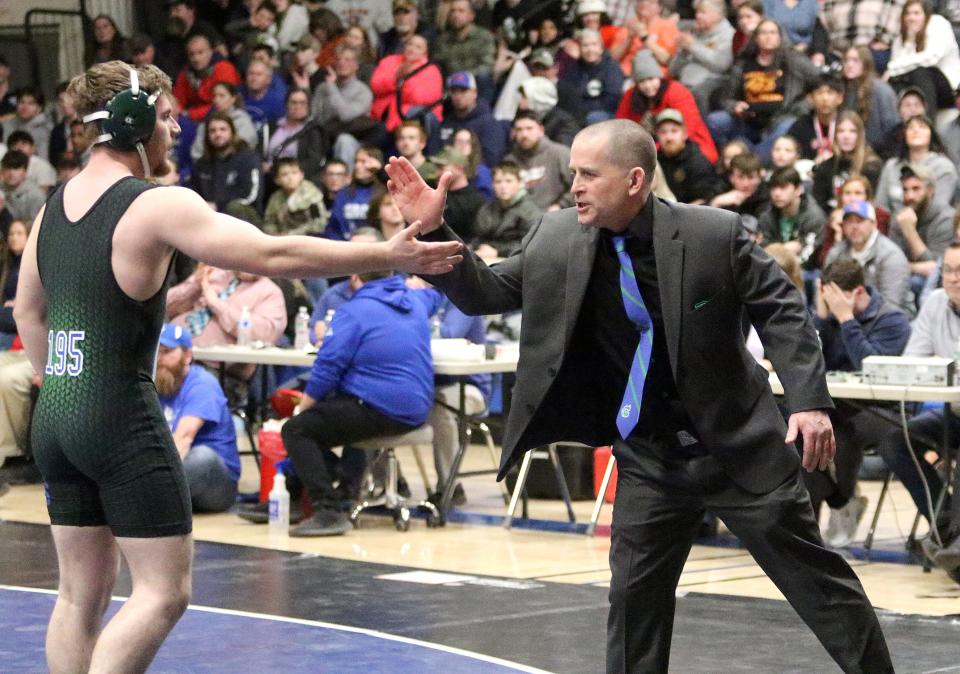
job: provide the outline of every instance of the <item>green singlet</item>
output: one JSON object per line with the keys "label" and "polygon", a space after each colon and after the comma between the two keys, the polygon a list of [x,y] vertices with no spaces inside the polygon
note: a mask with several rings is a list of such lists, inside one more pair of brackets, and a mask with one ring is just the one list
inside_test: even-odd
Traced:
{"label": "green singlet", "polygon": [[74,526],[109,526],[114,535],[126,537],[158,537],[190,533],[192,526],[190,498],[180,459],[158,401],[153,378],[159,334],[163,322],[166,285],[144,303],[130,298],[118,285],[112,267],[112,243],[115,227],[131,203],[152,185],[132,176],[113,183],[78,222],[69,221],[64,211],[62,186],[48,200],[37,243],[38,268],[48,305],[48,357],[33,422],[32,437],[34,456],[44,478],[49,512],[52,524]]}

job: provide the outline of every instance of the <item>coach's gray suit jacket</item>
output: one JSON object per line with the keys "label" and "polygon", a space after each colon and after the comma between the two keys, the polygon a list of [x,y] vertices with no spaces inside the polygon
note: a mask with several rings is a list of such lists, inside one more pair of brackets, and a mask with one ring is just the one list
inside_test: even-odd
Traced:
{"label": "coach's gray suit jacket", "polygon": [[[784,444],[786,428],[768,384],[768,374],[744,348],[743,311],[757,330],[786,391],[786,404],[790,412],[833,407],[825,383],[823,360],[816,335],[800,294],[770,256],[742,234],[738,216],[729,212],[654,199],[654,245],[666,341],[676,387],[698,435],[738,485],[753,493],[765,493],[781,483],[799,467],[795,448]],[[446,292],[455,304],[467,314],[494,314],[522,308],[523,314],[517,382],[504,436],[500,480],[527,449],[557,441],[577,441],[593,446],[610,445],[617,437],[615,418],[622,394],[599,379],[600,368],[592,366],[597,351],[573,338],[601,236],[597,228],[579,226],[574,208],[546,214],[527,235],[519,252],[491,268],[471,254],[450,273],[428,279]],[[423,238],[436,241],[457,238],[447,226]]]}

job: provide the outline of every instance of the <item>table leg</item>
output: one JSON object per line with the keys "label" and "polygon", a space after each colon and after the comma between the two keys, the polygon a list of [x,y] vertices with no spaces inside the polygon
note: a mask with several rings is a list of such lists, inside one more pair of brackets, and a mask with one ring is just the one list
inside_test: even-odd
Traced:
{"label": "table leg", "polygon": [[465,392],[466,382],[462,380],[459,383],[459,403],[457,415],[459,446],[455,454],[442,492],[439,512],[444,520],[449,509],[463,457],[466,451],[468,442],[467,433],[467,422],[465,408]]}
{"label": "table leg", "polygon": [[614,455],[611,453],[606,466],[599,489],[599,492],[597,497],[586,533],[589,536],[593,536],[595,532],[596,527],[605,499],[606,492],[615,466],[616,461]]}
{"label": "table leg", "polygon": [[525,484],[533,456],[533,450],[528,450],[524,455],[515,485],[506,517],[504,521],[504,527],[508,529],[511,528],[513,519],[519,499],[525,488]]}

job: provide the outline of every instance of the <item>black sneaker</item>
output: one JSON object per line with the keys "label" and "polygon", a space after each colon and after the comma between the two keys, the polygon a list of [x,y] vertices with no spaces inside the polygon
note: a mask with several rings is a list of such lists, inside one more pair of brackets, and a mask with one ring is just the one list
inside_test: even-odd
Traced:
{"label": "black sneaker", "polygon": [[[257,524],[267,524],[269,521],[269,502],[251,504],[239,504],[237,515],[247,521]],[[290,524],[296,524],[302,521],[305,517],[299,503],[291,503],[290,510]]]}
{"label": "black sneaker", "polygon": [[350,531],[353,527],[347,514],[339,511],[325,508],[316,511],[312,517],[291,528],[288,534],[292,537],[313,537],[342,535]]}

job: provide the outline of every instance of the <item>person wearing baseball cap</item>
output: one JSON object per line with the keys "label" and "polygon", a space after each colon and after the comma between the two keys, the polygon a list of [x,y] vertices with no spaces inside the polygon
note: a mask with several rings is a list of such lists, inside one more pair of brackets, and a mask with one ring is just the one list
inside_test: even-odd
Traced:
{"label": "person wearing baseball cap", "polygon": [[447,145],[437,154],[429,158],[438,168],[441,174],[446,172],[452,175],[447,194],[445,213],[445,222],[465,241],[470,241],[473,237],[474,226],[477,214],[486,201],[477,188],[470,184],[471,175],[469,158],[451,145]]}
{"label": "person wearing baseball cap", "polygon": [[910,268],[906,257],[900,248],[877,229],[877,218],[874,206],[866,200],[854,200],[845,204],[842,210],[842,224],[843,240],[832,246],[823,264],[824,269],[837,259],[854,259],[864,268],[866,284],[875,288],[886,301],[912,315],[915,311],[910,285]]}
{"label": "person wearing baseball cap", "polygon": [[662,169],[668,186],[680,202],[695,204],[705,203],[722,191],[722,183],[713,166],[703,155],[697,143],[689,142],[686,126],[682,114],[677,110],[667,107],[655,117],[655,135],[658,145],[657,159]]}
{"label": "person wearing baseball cap", "polygon": [[155,382],[160,403],[184,467],[194,512],[222,512],[231,507],[236,499],[237,485],[241,470],[234,424],[222,389],[216,377],[198,364],[193,363],[192,340],[189,330],[177,324],[165,324],[160,333],[156,365]]}
{"label": "person wearing baseball cap", "polygon": [[678,111],[684,120],[689,139],[698,145],[703,156],[711,163],[716,163],[718,156],[717,149],[691,92],[680,82],[663,76],[660,66],[649,50],[641,50],[633,59],[632,78],[635,84],[622,95],[616,113],[616,118],[627,119],[651,125],[656,116],[668,108]]}
{"label": "person wearing baseball cap", "polygon": [[492,111],[488,102],[478,97],[477,81],[474,74],[466,70],[460,70],[450,75],[446,82],[449,99],[444,108],[444,118],[440,128],[440,143],[445,144],[451,143],[453,136],[457,130],[465,128],[474,132],[480,140],[485,165],[491,166],[500,160],[506,149],[506,137],[500,124],[494,119]]}
{"label": "person wearing baseball cap", "polygon": [[381,33],[378,42],[378,58],[381,59],[385,56],[402,53],[405,39],[411,35],[418,34],[425,38],[429,44],[434,44],[437,38],[436,28],[420,20],[418,4],[413,0],[393,0],[392,5],[393,26],[385,32]]}
{"label": "person wearing baseball cap", "polygon": [[893,214],[898,226],[892,228],[889,235],[892,241],[900,246],[910,262],[915,292],[919,294],[927,278],[936,268],[936,260],[941,257],[949,244],[954,238],[954,210],[944,196],[938,194],[932,171],[925,165],[918,162],[909,162],[900,168],[900,185],[902,190],[903,208]]}

